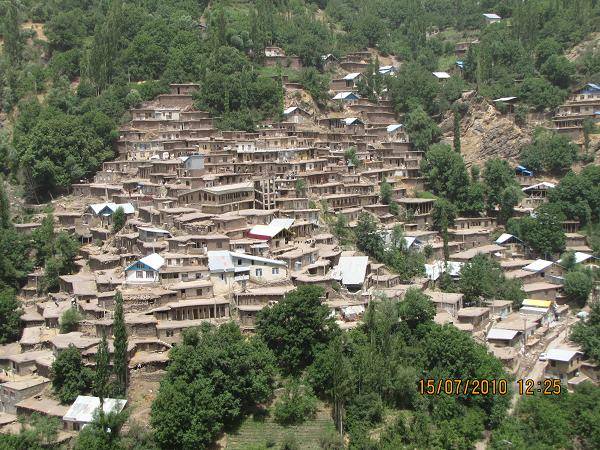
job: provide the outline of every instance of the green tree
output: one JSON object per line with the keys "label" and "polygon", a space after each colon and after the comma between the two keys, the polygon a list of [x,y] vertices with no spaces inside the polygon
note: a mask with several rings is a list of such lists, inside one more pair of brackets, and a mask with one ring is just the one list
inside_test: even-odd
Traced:
{"label": "green tree", "polygon": [[583,271],[572,271],[565,274],[564,291],[568,298],[580,307],[585,306],[593,287],[593,281],[591,275]]}
{"label": "green tree", "polygon": [[466,304],[477,304],[484,300],[498,298],[499,289],[504,282],[504,276],[499,264],[486,255],[477,255],[463,266],[461,270],[461,277],[459,281],[459,286],[460,292],[464,294],[464,300]]}
{"label": "green tree", "polygon": [[445,198],[454,203],[465,202],[467,191],[469,184],[469,178],[467,170],[461,155],[453,151],[451,147],[445,144],[435,144],[430,147],[425,156],[421,162],[421,170],[426,180],[431,191],[435,194]]}
{"label": "green tree", "polygon": [[518,237],[527,245],[536,252],[548,259],[551,255],[562,252],[565,247],[566,238],[561,224],[556,215],[546,212],[540,211],[539,208],[535,217],[526,217],[519,219],[512,219],[507,222],[507,231],[512,234]]}
{"label": "green tree", "polygon": [[357,248],[368,255],[380,260],[383,258],[384,248],[384,240],[378,225],[374,217],[370,213],[362,212],[358,218],[357,225],[354,230]]}
{"label": "green tree", "polygon": [[564,89],[568,88],[571,83],[573,75],[575,74],[575,65],[561,55],[552,55],[543,63],[540,69],[541,73],[553,84]]}
{"label": "green tree", "polygon": [[312,417],[316,414],[317,399],[314,395],[310,386],[304,385],[296,380],[291,380],[286,385],[283,393],[279,400],[274,404],[274,418],[276,422],[285,425],[291,425],[300,424]]}
{"label": "green tree", "polygon": [[351,147],[344,152],[344,157],[346,164],[351,164],[355,167],[359,167],[360,165],[360,161],[357,155],[355,147]]}
{"label": "green tree", "polygon": [[324,294],[323,288],[313,286],[301,286],[286,295],[284,299],[272,307],[263,309],[257,319],[256,331],[275,355],[280,366],[284,372],[291,374],[297,374],[312,362],[315,354],[319,348],[327,343],[337,330],[334,320],[328,317],[329,312],[326,306],[321,303],[321,298]]}
{"label": "green tree", "polygon": [[484,167],[483,176],[487,199],[487,207],[488,211],[493,211],[495,207],[501,204],[504,191],[509,187],[518,187],[514,171],[505,159],[493,158],[493,159],[487,160]]}
{"label": "green tree", "polygon": [[102,339],[98,347],[98,350],[95,356],[96,367],[95,368],[93,388],[93,392],[95,396],[99,397],[102,404],[104,399],[110,395],[110,386],[109,386],[111,370],[110,365],[110,355],[106,335],[102,334]]}
{"label": "green tree", "polygon": [[78,324],[82,319],[82,315],[80,313],[75,307],[71,307],[64,312],[61,317],[60,322],[60,333],[68,333],[77,330]]}
{"label": "green tree", "polygon": [[426,151],[429,147],[432,144],[438,140],[441,132],[437,125],[428,115],[421,105],[417,105],[412,107],[406,117],[405,126],[406,131],[414,148],[420,151]]}
{"label": "green tree", "polygon": [[86,392],[91,386],[92,375],[91,370],[84,365],[80,352],[75,346],[71,345],[66,349],[61,351],[52,364],[52,385],[54,393],[57,395],[61,403],[72,403],[78,396]]}
{"label": "green tree", "polygon": [[444,260],[447,261],[449,258],[449,250],[448,243],[449,239],[448,232],[448,228],[454,226],[454,222],[457,216],[457,209],[453,204],[442,198],[440,198],[435,201],[432,213],[433,228],[441,233],[443,241]]}
{"label": "green tree", "polygon": [[3,15],[2,26],[4,45],[4,51],[7,55],[9,64],[16,66],[22,61],[23,39],[21,31],[19,8],[20,3],[16,0],[7,0],[3,2]]}
{"label": "green tree", "polygon": [[502,192],[500,196],[499,206],[498,221],[501,223],[506,223],[514,214],[514,209],[518,204],[522,196],[522,192],[518,186],[512,185],[505,188]]}
{"label": "green tree", "polygon": [[116,377],[115,394],[118,396],[125,396],[127,391],[129,372],[128,363],[129,365],[127,330],[126,330],[123,307],[123,298],[121,292],[117,291],[114,297],[114,302],[115,306],[113,322],[114,352],[113,366]]}
{"label": "green tree", "polygon": [[455,152],[460,153],[461,151],[461,132],[460,123],[461,117],[458,108],[453,108],[453,126],[454,130],[453,135],[453,148]]}
{"label": "green tree", "polygon": [[421,324],[432,322],[436,312],[435,306],[431,300],[431,298],[416,288],[409,288],[406,293],[403,300],[398,305],[399,311],[399,315],[402,321],[406,322],[410,328],[414,329]]}
{"label": "green tree", "polygon": [[577,147],[570,141],[568,137],[545,131],[538,131],[535,135],[532,143],[522,149],[520,158],[523,165],[533,171],[536,172],[542,171],[560,175],[569,169],[576,159],[577,155]]}
{"label": "green tree", "polygon": [[589,317],[584,321],[580,321],[572,326],[570,334],[570,339],[574,342],[579,344],[586,355],[596,361],[600,361],[600,302],[596,301],[590,304],[590,310]]}
{"label": "green tree", "polygon": [[5,288],[0,291],[0,345],[18,340],[20,336],[22,326],[20,317],[22,313],[21,305],[19,301],[16,299],[14,291],[11,289]]}
{"label": "green tree", "polygon": [[124,227],[127,219],[123,208],[122,207],[118,207],[112,216],[112,229],[113,233],[117,233],[118,232]]}
{"label": "green tree", "polygon": [[12,224],[10,208],[10,203],[8,197],[4,188],[4,180],[0,176],[0,229],[5,230],[11,228]]}
{"label": "green tree", "polygon": [[388,182],[384,180],[380,185],[380,198],[382,203],[386,205],[388,205],[391,203],[393,195],[393,191],[392,187]]}
{"label": "green tree", "polygon": [[255,406],[268,400],[272,394],[272,385],[275,372],[275,359],[263,342],[256,338],[245,338],[235,323],[228,323],[217,327],[205,324],[196,329],[186,330],[181,344],[170,351],[170,364],[161,384],[157,397],[152,405],[151,422],[157,444],[162,448],[178,448],[188,450],[207,447],[211,444],[223,427],[237,422]]}
{"label": "green tree", "polygon": [[73,446],[74,450],[119,450],[125,448],[121,434],[123,426],[127,420],[128,416],[127,411],[118,412],[112,411],[107,413],[101,412],[96,413],[91,423],[84,427],[77,437]]}

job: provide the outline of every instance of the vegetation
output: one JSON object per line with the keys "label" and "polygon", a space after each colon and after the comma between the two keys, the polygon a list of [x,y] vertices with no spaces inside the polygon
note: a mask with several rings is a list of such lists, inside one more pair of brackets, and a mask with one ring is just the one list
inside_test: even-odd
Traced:
{"label": "vegetation", "polygon": [[21,330],[22,326],[20,317],[22,313],[20,302],[16,299],[14,291],[8,288],[0,289],[0,344],[4,344],[8,342],[12,342],[20,338]]}
{"label": "vegetation", "polygon": [[258,316],[256,328],[257,333],[276,356],[277,363],[285,373],[296,374],[312,363],[314,356],[321,346],[325,344],[337,330],[334,320],[328,317],[329,311],[327,307],[321,304],[321,298],[324,294],[323,288],[312,286],[302,286],[287,294],[284,300],[269,308],[263,309]]}
{"label": "vegetation", "polygon": [[118,232],[125,226],[126,222],[126,216],[123,208],[122,207],[118,207],[111,217],[112,219],[112,229],[113,233],[117,233]]}
{"label": "vegetation", "polygon": [[533,142],[529,145],[522,149],[520,159],[523,165],[535,173],[540,172],[546,172],[556,174],[561,174],[570,169],[577,156],[577,147],[565,136],[544,131],[544,132],[539,131],[535,134]]}
{"label": "vegetation", "polygon": [[310,386],[302,385],[297,381],[293,380],[286,385],[281,398],[275,403],[274,410],[274,417],[276,422],[284,425],[299,424],[314,416],[316,411],[317,399],[314,395]]}
{"label": "vegetation", "polygon": [[60,322],[60,333],[68,333],[77,330],[78,324],[81,319],[82,321],[82,316],[79,311],[75,307],[71,307],[64,312],[61,317]]}
{"label": "vegetation", "polygon": [[127,333],[124,318],[122,295],[118,290],[114,298],[115,307],[113,323],[114,347],[114,358],[113,362],[114,368],[114,372],[116,376],[115,395],[120,396],[125,396],[127,389],[129,374],[128,364],[129,362]]}
{"label": "vegetation", "polygon": [[581,449],[590,449],[597,448],[600,444],[600,436],[598,435],[597,422],[600,412],[597,401],[600,397],[600,389],[590,383],[585,383],[575,388],[574,393],[568,393],[564,388],[562,394],[558,396],[527,396],[522,398],[517,405],[514,416],[507,418],[498,429],[491,434],[490,448],[496,450],[508,448],[572,448],[575,441]]}
{"label": "vegetation", "polygon": [[587,356],[597,361],[600,361],[600,302],[596,301],[591,304],[589,317],[584,321],[579,322],[573,325],[570,335],[570,339],[580,345]]}
{"label": "vegetation", "polygon": [[536,252],[548,259],[553,255],[561,253],[565,247],[566,238],[560,222],[558,216],[551,212],[538,209],[535,217],[525,217],[518,219],[510,219],[507,224],[507,231],[512,234],[518,237],[528,246]]}
{"label": "vegetation", "polygon": [[80,352],[75,346],[71,345],[66,349],[62,350],[52,364],[52,386],[54,392],[62,403],[70,404],[80,395],[84,394],[91,387],[92,381],[92,371],[84,365]]}
{"label": "vegetation", "polygon": [[460,292],[464,294],[464,299],[465,305],[481,305],[483,300],[503,299],[512,301],[515,308],[519,308],[525,296],[518,281],[506,279],[502,270],[498,262],[485,255],[477,255],[463,266],[459,283]]}
{"label": "vegetation", "polygon": [[207,447],[224,427],[235,423],[250,411],[254,406],[267,400],[272,395],[272,384],[275,371],[275,359],[264,343],[255,338],[245,339],[236,324],[228,323],[217,328],[206,323],[198,329],[185,330],[182,343],[170,351],[170,363],[152,407],[151,422],[157,444],[162,448],[173,448],[190,449]]}

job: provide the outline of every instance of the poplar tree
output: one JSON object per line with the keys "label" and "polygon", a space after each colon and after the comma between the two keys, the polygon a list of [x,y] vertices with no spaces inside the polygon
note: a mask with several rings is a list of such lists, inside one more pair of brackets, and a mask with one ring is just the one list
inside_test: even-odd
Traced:
{"label": "poplar tree", "polygon": [[453,111],[454,126],[453,145],[454,149],[457,153],[461,153],[461,139],[460,132],[461,134],[460,123],[460,113],[456,107],[455,107]]}
{"label": "poplar tree", "polygon": [[123,397],[126,393],[128,379],[128,357],[127,350],[128,344],[127,335],[124,318],[122,293],[118,292],[114,296],[115,308],[113,324],[114,346],[114,372],[116,376],[116,386],[115,393]]}
{"label": "poplar tree", "polygon": [[96,367],[94,381],[94,395],[100,398],[101,405],[105,399],[109,394],[108,387],[110,375],[110,356],[106,336],[104,333],[98,348],[98,351],[95,357],[96,363]]}

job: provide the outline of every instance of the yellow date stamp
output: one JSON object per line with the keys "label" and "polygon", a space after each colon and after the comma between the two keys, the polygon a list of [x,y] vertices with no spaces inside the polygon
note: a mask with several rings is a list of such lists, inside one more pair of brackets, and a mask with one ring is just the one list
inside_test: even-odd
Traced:
{"label": "yellow date stamp", "polygon": [[443,394],[448,395],[468,395],[472,396],[481,395],[506,395],[508,392],[508,381],[504,379],[420,379],[418,385],[418,390],[421,395],[439,395]]}

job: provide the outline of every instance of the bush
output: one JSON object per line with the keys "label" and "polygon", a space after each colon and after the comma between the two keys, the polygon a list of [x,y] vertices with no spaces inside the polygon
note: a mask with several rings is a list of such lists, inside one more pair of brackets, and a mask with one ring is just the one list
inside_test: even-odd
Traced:
{"label": "bush", "polygon": [[274,417],[276,422],[283,425],[301,424],[308,418],[313,417],[316,411],[317,400],[310,387],[303,385],[296,381],[292,381],[286,387],[282,398],[275,404],[274,413]]}
{"label": "bush", "polygon": [[77,330],[78,322],[83,318],[77,309],[73,307],[71,307],[62,314],[60,321],[60,333],[68,333]]}

